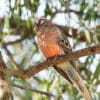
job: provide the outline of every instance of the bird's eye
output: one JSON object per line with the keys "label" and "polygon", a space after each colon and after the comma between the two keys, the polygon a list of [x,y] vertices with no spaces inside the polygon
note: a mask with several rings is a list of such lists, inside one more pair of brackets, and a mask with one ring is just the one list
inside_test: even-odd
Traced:
{"label": "bird's eye", "polygon": [[38,24],[41,24],[41,21],[39,20]]}
{"label": "bird's eye", "polygon": [[36,19],[34,22],[36,26],[40,26],[43,25],[44,21],[45,20],[40,20],[42,19],[38,20],[40,19]]}
{"label": "bird's eye", "polygon": [[43,24],[44,21],[40,20],[39,20],[38,24],[40,25]]}
{"label": "bird's eye", "polygon": [[41,21],[40,19],[37,23],[37,26],[40,26],[41,25]]}

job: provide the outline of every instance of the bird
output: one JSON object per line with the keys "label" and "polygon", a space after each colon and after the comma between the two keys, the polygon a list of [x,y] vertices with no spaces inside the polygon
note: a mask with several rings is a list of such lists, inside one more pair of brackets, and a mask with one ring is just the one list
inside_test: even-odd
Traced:
{"label": "bird", "polygon": [[[60,28],[56,26],[58,25],[56,25],[50,20],[43,18],[36,18],[34,21],[34,30],[36,34],[38,41],[38,43],[39,47],[43,54],[46,58],[47,59],[48,59],[59,56],[67,54],[72,52],[72,49],[70,43],[69,43],[67,35],[59,29]],[[76,88],[82,95],[85,99],[86,100],[92,100],[92,97],[87,88],[80,74],[78,67],[77,68],[74,61],[65,61],[67,62],[63,62],[53,66],[60,75],[62,76],[72,84],[76,87]]]}

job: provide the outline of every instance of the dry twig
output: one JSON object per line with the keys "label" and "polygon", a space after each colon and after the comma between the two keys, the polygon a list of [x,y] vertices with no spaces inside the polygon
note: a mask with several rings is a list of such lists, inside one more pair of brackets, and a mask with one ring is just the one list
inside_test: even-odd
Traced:
{"label": "dry twig", "polygon": [[39,93],[43,95],[45,95],[51,97],[51,96],[55,97],[56,96],[50,93],[38,90],[26,87],[17,85],[18,84],[12,84],[12,86],[22,89],[27,90],[34,92]]}

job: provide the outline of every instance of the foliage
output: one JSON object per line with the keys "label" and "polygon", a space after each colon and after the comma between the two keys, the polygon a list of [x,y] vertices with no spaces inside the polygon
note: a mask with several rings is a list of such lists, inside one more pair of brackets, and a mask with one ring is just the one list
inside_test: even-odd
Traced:
{"label": "foliage", "polygon": [[[67,27],[72,29],[76,28],[74,24],[74,26],[67,22],[70,22],[69,19],[76,22],[74,23],[78,25],[77,29],[82,31],[79,35],[78,33],[76,38],[72,39],[72,41],[74,41],[73,45],[73,49],[77,49],[77,47],[81,48],[89,46],[99,44],[100,40],[100,18],[99,20],[100,14],[100,10],[99,5],[100,7],[100,1],[98,0],[4,0],[7,2],[6,6],[8,10],[4,16],[0,18],[0,40],[1,46],[5,41],[5,39],[8,40],[12,41],[17,39],[18,38],[22,38],[23,41],[7,46],[7,48],[3,47],[1,49],[3,56],[8,55],[8,57],[6,56],[4,60],[5,61],[7,66],[11,71],[17,68],[21,69],[23,68],[24,69],[28,68],[32,65],[38,64],[44,60],[46,60],[45,59],[38,48],[36,36],[34,32],[33,27],[34,18],[37,17],[44,17],[53,20],[56,18],[58,19],[57,21],[59,22],[59,19],[55,16],[58,14],[64,14],[65,18],[64,21],[66,20],[66,25]],[[66,81],[61,76],[57,74],[53,68],[49,68],[29,79],[25,80],[17,79],[9,75],[9,79],[10,83],[21,85],[25,87],[31,87],[40,90],[44,91],[49,92],[56,95],[56,99],[59,100],[61,99],[66,100],[67,97],[71,100],[80,100],[82,97],[72,85],[71,85]],[[95,55],[84,58],[85,60],[78,59],[79,67],[80,71],[83,78],[87,81],[87,85],[89,90],[93,96],[94,100],[99,100],[100,98],[100,61],[100,55]],[[39,94],[36,92],[29,91],[25,91],[18,88],[14,89],[13,85],[12,87],[9,91],[11,92],[13,97],[15,98],[17,92],[17,97],[26,100],[38,100],[43,100],[41,99],[47,100],[51,98],[50,96],[46,96]],[[73,14],[78,17],[78,21],[74,20],[71,14]],[[84,41],[78,37],[82,35],[84,37],[85,37]],[[67,20],[66,16],[69,16]],[[2,13],[0,13],[1,17]],[[11,59],[13,58],[14,60]]]}

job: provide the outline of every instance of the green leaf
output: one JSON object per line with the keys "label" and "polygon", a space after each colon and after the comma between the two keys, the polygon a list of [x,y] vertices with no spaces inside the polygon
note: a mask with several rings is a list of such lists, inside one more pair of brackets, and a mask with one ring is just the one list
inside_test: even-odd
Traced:
{"label": "green leaf", "polygon": [[99,77],[100,73],[100,63],[99,63],[96,69],[94,74],[93,79],[97,79]]}

